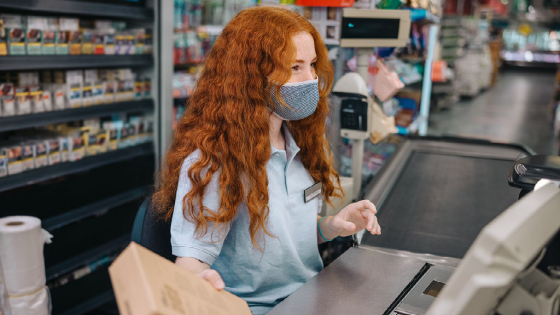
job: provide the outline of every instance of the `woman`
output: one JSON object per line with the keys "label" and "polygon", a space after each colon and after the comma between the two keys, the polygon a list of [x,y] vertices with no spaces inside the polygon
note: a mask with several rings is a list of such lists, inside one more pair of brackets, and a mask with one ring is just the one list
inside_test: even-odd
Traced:
{"label": "woman", "polygon": [[203,72],[185,114],[179,123],[153,200],[158,211],[168,219],[172,219],[171,244],[179,266],[196,273],[213,284],[218,290],[224,289],[246,300],[253,314],[264,314],[324,268],[316,245],[339,236],[347,236],[365,228],[373,234],[381,234],[375,215],[375,206],[368,200],[349,205],[334,217],[318,218],[323,198],[341,197],[339,178],[332,165],[331,153],[325,137],[325,120],[329,111],[327,100],[333,82],[333,72],[325,46],[313,25],[295,12],[275,7],[258,7],[242,11],[225,27],[206,60]]}

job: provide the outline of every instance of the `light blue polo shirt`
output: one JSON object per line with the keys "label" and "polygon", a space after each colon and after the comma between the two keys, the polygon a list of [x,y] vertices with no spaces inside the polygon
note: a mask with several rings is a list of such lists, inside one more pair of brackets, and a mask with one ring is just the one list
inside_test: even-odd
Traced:
{"label": "light blue polo shirt", "polygon": [[[200,156],[200,152],[196,151],[186,158],[182,166],[171,227],[171,242],[174,255],[180,257],[192,257],[204,262],[220,273],[226,285],[226,290],[246,300],[254,315],[265,314],[320,271],[323,267],[317,244],[317,215],[322,205],[322,197],[316,198],[307,203],[304,202],[304,190],[315,184],[313,179],[303,165],[298,155],[299,149],[285,123],[283,129],[286,142],[286,150],[278,150],[273,147],[270,159],[266,166],[268,178],[269,206],[270,210],[266,225],[269,232],[278,238],[265,236],[264,254],[253,247],[249,231],[249,218],[246,204],[242,203],[238,208],[232,225],[226,228],[227,237],[220,239],[218,230],[211,236],[215,224],[208,224],[208,234],[197,240],[194,235],[195,226],[183,217],[182,197],[192,188],[187,173],[189,168]],[[219,172],[216,172],[206,189],[203,202],[204,206],[215,211],[219,208]]]}

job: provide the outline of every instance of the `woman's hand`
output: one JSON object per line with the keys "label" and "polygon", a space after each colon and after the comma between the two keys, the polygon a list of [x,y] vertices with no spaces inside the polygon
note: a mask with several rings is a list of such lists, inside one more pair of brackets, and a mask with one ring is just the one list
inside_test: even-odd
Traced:
{"label": "woman's hand", "polygon": [[210,269],[206,269],[199,273],[198,276],[207,281],[215,287],[219,291],[224,289],[225,288],[225,284],[220,275],[216,270]]}
{"label": "woman's hand", "polygon": [[177,257],[177,258],[175,263],[180,267],[188,271],[198,275],[201,278],[207,281],[218,290],[222,290],[225,288],[225,284],[220,275],[216,270],[210,269],[210,266],[207,264],[194,258],[188,257]]}
{"label": "woman's hand", "polygon": [[375,215],[377,211],[374,204],[367,200],[362,200],[362,201],[351,204],[347,206],[334,216],[325,218],[322,223],[321,227],[323,234],[328,239],[332,239],[338,236],[346,237],[353,234],[366,228],[370,233],[381,235],[381,229],[379,224]]}

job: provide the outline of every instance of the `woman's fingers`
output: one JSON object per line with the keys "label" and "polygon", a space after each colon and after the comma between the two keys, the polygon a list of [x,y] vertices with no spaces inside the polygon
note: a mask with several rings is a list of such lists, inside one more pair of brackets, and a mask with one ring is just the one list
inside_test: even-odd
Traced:
{"label": "woman's fingers", "polygon": [[363,200],[357,203],[358,208],[363,217],[367,220],[367,224],[366,229],[373,234],[381,234],[381,230],[375,215],[377,212],[375,205],[368,200]]}
{"label": "woman's fingers", "polygon": [[221,290],[225,288],[225,284],[222,279],[220,275],[216,270],[210,269],[206,269],[199,273],[199,275],[201,278],[206,280],[212,284],[217,290]]}

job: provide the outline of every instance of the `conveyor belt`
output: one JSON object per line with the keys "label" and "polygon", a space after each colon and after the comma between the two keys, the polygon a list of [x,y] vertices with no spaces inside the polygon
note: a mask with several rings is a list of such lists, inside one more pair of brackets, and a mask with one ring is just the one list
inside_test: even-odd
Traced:
{"label": "conveyor belt", "polygon": [[462,258],[482,228],[517,200],[519,191],[509,186],[507,182],[508,171],[518,156],[529,152],[520,147],[482,142],[468,143],[416,139],[406,141],[384,167],[375,179],[366,189],[365,199],[369,199],[378,206],[378,218],[383,231],[381,236],[365,235],[361,244],[451,257]]}

